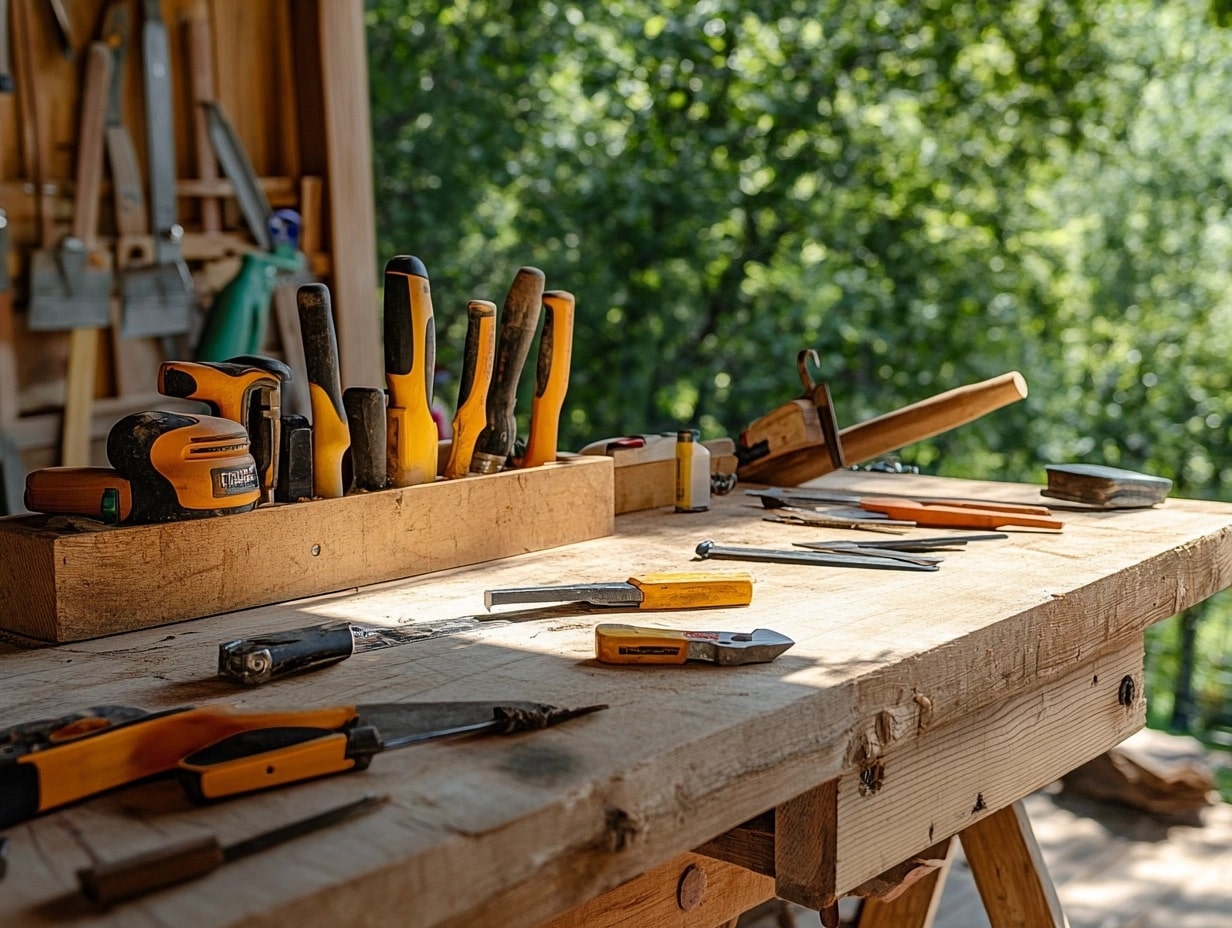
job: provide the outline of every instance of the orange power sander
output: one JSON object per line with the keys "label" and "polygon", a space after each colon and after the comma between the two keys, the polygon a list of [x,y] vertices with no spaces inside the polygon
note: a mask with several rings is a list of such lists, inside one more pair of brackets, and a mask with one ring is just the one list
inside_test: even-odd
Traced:
{"label": "orange power sander", "polygon": [[126,416],[114,425],[107,438],[107,457],[113,467],[50,467],[31,472],[26,479],[25,506],[33,512],[86,516],[114,524],[157,523],[238,513],[250,510],[257,504],[261,490],[256,463],[251,453],[248,432],[236,422],[218,417],[157,411],[148,411]]}

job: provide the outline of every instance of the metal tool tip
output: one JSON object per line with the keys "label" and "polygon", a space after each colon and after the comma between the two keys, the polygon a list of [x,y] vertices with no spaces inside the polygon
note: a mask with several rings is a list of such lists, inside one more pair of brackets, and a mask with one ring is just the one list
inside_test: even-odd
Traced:
{"label": "metal tool tip", "polygon": [[695,551],[697,555],[704,559],[707,558],[714,545],[713,540],[704,540],[697,545]]}

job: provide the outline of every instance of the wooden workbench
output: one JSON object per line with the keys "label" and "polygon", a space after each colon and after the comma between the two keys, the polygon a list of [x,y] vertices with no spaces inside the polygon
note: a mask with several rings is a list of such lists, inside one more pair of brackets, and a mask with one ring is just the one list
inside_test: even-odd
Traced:
{"label": "wooden workbench", "polygon": [[[1172,499],[1153,510],[1066,513],[1063,533],[1021,533],[950,555],[935,574],[705,561],[700,569],[750,569],[756,580],[752,606],[691,613],[619,614],[642,624],[737,630],[771,626],[797,642],[771,665],[615,668],[593,662],[592,626],[614,614],[581,607],[541,607],[506,613],[518,620],[465,634],[360,654],[329,669],[245,691],[213,679],[220,641],[340,617],[375,625],[481,613],[484,588],[621,579],[640,571],[689,568],[698,541],[787,547],[795,540],[869,535],[768,523],[754,500],[736,491],[702,515],[656,510],[619,517],[612,537],[319,599],[256,609],[76,644],[0,654],[0,727],[103,703],[158,708],[226,701],[263,708],[408,700],[529,699],[567,705],[609,702],[608,710],[533,735],[430,743],[377,756],[368,771],[198,808],[170,781],[126,788],[9,829],[8,876],[0,885],[4,925],[401,926],[669,925],[713,928],[774,893],[817,908],[889,869],[961,832],[969,857],[996,857],[1022,837],[1019,858],[1030,859],[1030,834],[1016,831],[1018,799],[1123,739],[1143,724],[1143,629],[1232,585],[1232,505]],[[369,791],[391,795],[384,808],[224,868],[207,877],[101,914],[75,895],[77,867],[188,836],[214,833],[227,843]],[[847,472],[818,482],[845,490],[993,498],[1039,503],[1038,487]],[[1033,884],[1047,897],[1047,880],[1006,870],[985,881],[1008,925],[1060,923],[1031,913],[1052,903],[1030,901]]]}

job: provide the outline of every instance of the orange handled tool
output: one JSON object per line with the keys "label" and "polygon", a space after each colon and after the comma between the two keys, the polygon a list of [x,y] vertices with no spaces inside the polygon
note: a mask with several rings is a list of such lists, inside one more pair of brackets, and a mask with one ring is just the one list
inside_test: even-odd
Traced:
{"label": "orange handled tool", "polygon": [[640,609],[654,610],[749,605],[752,597],[752,578],[745,572],[693,571],[653,573],[631,578],[625,582],[613,582],[485,590],[485,604],[488,609],[497,604],[536,602],[586,602],[598,605],[633,605]]}
{"label": "orange handled tool", "polygon": [[343,497],[346,489],[342,473],[342,464],[350,443],[349,428],[342,396],[338,350],[329,289],[323,283],[301,285],[297,292],[297,307],[300,321],[311,407],[313,495],[328,499]]}
{"label": "orange handled tool", "polygon": [[184,707],[151,714],[127,707],[103,706],[60,718],[23,723],[0,731],[0,828],[110,789],[158,775],[177,774],[190,798],[206,801],[367,767],[376,753],[455,734],[487,732],[505,734],[543,728],[607,707],[603,704],[571,709],[524,701],[493,702],[474,701],[330,707],[282,711],[244,712],[225,706]]}
{"label": "orange handled tool", "polygon": [[422,261],[417,256],[395,256],[386,264],[384,280],[384,347],[389,403],[387,409],[387,473],[391,487],[402,487],[433,482],[436,476],[439,432],[431,411],[432,391],[435,363],[435,324],[427,271]]}
{"label": "orange handled tool", "polygon": [[859,506],[865,510],[884,514],[893,519],[913,521],[920,527],[941,528],[993,529],[1012,526],[1059,530],[1065,525],[1062,521],[1051,518],[1051,511],[1044,507],[951,500],[922,502],[908,499],[871,497],[859,499]]}
{"label": "orange handled tool", "polygon": [[527,447],[519,466],[532,467],[555,461],[556,457],[560,415],[569,380],[574,326],[575,300],[574,295],[561,289],[544,292],[543,303],[545,312],[536,371],[536,382]]}
{"label": "orange handled tool", "polygon": [[494,365],[496,337],[496,305],[490,301],[472,300],[467,305],[468,323],[457,409],[452,424],[452,441],[449,459],[443,475],[450,479],[468,475],[476,442],[486,423],[486,403]]}
{"label": "orange handled tool", "polygon": [[595,628],[596,658],[602,662],[624,664],[681,664],[691,660],[730,665],[771,662],[795,643],[790,638],[768,629],[756,629],[750,633],[716,632],[650,628],[619,624],[601,624]]}

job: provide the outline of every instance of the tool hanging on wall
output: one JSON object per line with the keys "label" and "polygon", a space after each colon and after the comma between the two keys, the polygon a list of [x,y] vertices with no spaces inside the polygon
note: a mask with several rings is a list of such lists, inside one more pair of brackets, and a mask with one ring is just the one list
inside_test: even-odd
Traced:
{"label": "tool hanging on wall", "polygon": [[603,663],[651,665],[681,664],[691,661],[706,662],[726,666],[771,662],[794,645],[793,640],[770,629],[757,629],[747,633],[716,631],[695,631],[642,627],[620,624],[600,624],[595,629],[595,643],[596,659]]}
{"label": "tool hanging on wall", "polygon": [[161,17],[160,0],[143,0],[144,19],[142,28],[143,76],[145,94],[150,215],[154,236],[154,265],[129,269],[122,276],[123,314],[121,333],[125,338],[182,335],[190,331],[195,307],[194,284],[181,250],[183,230],[177,219],[175,145],[170,60],[166,27]]}
{"label": "tool hanging on wall", "polygon": [[190,797],[198,801],[214,800],[343,772],[364,770],[377,753],[456,735],[489,733],[505,735],[543,729],[608,707],[600,704],[571,709],[524,701],[396,703],[278,711],[246,712],[219,705],[173,709],[152,713],[121,706],[97,707],[60,718],[23,723],[0,731],[0,827],[19,823],[39,814],[124,785],[160,775],[175,774]]}
{"label": "tool hanging on wall", "polygon": [[513,450],[517,435],[515,410],[519,380],[532,342],[536,333],[543,302],[545,275],[537,267],[521,267],[517,273],[504,302],[498,321],[496,356],[492,383],[487,396],[486,424],[476,443],[471,463],[471,472],[479,474],[496,473],[504,468]]}
{"label": "tool hanging on wall", "polygon": [[[101,190],[104,156],[104,128],[105,99],[111,80],[112,58],[110,50],[101,43],[92,43],[87,64],[80,109],[72,231],[52,248],[45,247],[34,251],[30,257],[30,285],[27,324],[31,330],[95,329],[109,324],[112,275],[109,253],[98,245],[99,194]],[[93,348],[96,343],[95,334],[90,334],[86,340]]]}
{"label": "tool hanging on wall", "polygon": [[26,477],[25,504],[32,511],[53,514],[81,515],[110,523],[156,523],[232,514],[251,510],[258,502],[260,491],[258,475],[246,432],[235,422],[215,417],[152,411],[125,416],[112,427],[107,439],[107,455],[112,467],[53,467],[33,471]]}

